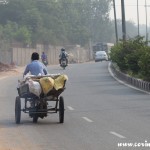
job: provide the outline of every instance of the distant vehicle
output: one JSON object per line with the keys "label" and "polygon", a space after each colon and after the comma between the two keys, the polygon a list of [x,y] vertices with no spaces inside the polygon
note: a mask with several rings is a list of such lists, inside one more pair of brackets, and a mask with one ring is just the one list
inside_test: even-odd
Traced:
{"label": "distant vehicle", "polygon": [[60,66],[65,70],[66,66],[67,68],[67,63],[66,58],[63,58],[62,57]]}
{"label": "distant vehicle", "polygon": [[109,60],[109,56],[111,49],[111,47],[114,46],[114,43],[108,43],[100,42],[96,44],[93,46],[93,56],[95,56],[95,53],[98,51],[105,51],[107,53],[108,57]]}
{"label": "distant vehicle", "polygon": [[48,63],[47,59],[43,59],[45,60],[42,60],[43,63],[46,67],[48,64]]}
{"label": "distant vehicle", "polygon": [[104,61],[108,61],[108,56],[106,52],[104,51],[97,51],[95,54],[95,62],[106,60]]}

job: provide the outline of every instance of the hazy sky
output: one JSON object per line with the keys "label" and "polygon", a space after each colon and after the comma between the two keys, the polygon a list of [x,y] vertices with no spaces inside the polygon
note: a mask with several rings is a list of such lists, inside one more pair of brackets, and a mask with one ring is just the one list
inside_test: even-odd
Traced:
{"label": "hazy sky", "polygon": [[[125,16],[126,20],[130,20],[134,22],[136,25],[137,23],[137,0],[124,0],[125,6]],[[145,4],[145,0],[138,0],[139,4],[139,23],[142,24],[146,24],[146,17]],[[116,6],[116,16],[117,18],[121,19],[121,0],[115,0]],[[150,0],[146,0],[147,4],[147,23],[149,27],[150,25]],[[114,11],[112,7],[110,14],[110,17],[114,19]]]}

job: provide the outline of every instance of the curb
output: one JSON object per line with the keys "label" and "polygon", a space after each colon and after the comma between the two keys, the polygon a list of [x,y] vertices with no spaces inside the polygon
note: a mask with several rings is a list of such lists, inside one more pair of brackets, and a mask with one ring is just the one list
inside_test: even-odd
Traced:
{"label": "curb", "polygon": [[[143,92],[150,95],[150,91],[148,91],[144,89],[141,89],[144,87],[145,88],[150,85],[150,83],[144,81],[134,78],[131,77],[121,73],[123,75],[129,78],[126,79],[125,77],[124,80],[119,78],[119,76],[117,76],[117,73],[114,73],[118,71],[113,68],[113,71],[112,68],[112,64],[110,61],[108,65],[108,70],[112,77],[120,83],[125,85],[136,90]],[[131,81],[132,84],[129,84],[129,79],[133,81]],[[140,88],[136,86],[136,85],[140,86]],[[133,83],[135,85],[132,85]]]}

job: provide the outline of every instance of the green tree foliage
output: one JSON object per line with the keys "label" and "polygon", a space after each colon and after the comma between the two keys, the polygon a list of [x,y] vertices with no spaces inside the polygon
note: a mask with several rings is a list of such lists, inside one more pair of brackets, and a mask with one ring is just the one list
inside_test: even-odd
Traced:
{"label": "green tree foliage", "polygon": [[15,36],[15,32],[16,33],[18,29],[18,25],[14,22],[8,21],[7,24],[4,25],[2,31],[3,29],[2,33],[3,31],[3,39],[10,41],[14,41],[13,40]]}
{"label": "green tree foliage", "polygon": [[121,71],[125,73],[129,74],[133,76],[139,77],[145,80],[150,81],[150,60],[150,47],[146,45],[148,44],[143,40],[144,38],[145,37],[137,36],[136,38],[130,39],[126,41],[121,41],[112,48],[110,54],[111,60],[116,63]]}
{"label": "green tree foliage", "polygon": [[150,81],[150,47],[145,47],[145,49],[143,49],[143,52],[140,58],[139,63],[140,70],[140,74],[143,80]]}
{"label": "green tree foliage", "polygon": [[[110,0],[94,0],[92,4],[91,5],[91,12],[90,12],[92,15],[93,16],[89,15],[91,18],[91,25],[92,39],[94,39],[94,41],[106,41],[106,42],[111,40],[111,36],[110,36],[112,32],[113,29],[112,28],[111,23],[109,19],[109,13],[108,13],[110,9]],[[90,18],[89,19],[90,21]]]}
{"label": "green tree foliage", "polygon": [[111,48],[110,55],[110,59],[117,64],[121,71],[123,71],[123,72],[127,70],[127,65],[125,60],[125,56],[124,45],[122,41],[120,41],[120,42]]}
{"label": "green tree foliage", "polygon": [[30,43],[31,41],[31,34],[27,28],[22,26],[22,27],[19,28],[16,32],[14,38],[15,40],[20,42],[24,44],[25,46],[32,43]]}
{"label": "green tree foliage", "polygon": [[[109,34],[111,30],[111,25],[109,26],[110,22],[108,16],[110,8],[111,0],[12,0],[5,4],[0,4],[0,24],[3,29],[1,29],[2,33],[6,33],[8,34],[3,36],[11,41],[16,40],[25,44],[35,43],[48,44],[58,44],[62,43],[69,44],[78,44],[83,45],[87,44],[90,37],[95,41],[106,41],[110,39]],[[9,33],[7,33],[6,28],[8,28]]]}

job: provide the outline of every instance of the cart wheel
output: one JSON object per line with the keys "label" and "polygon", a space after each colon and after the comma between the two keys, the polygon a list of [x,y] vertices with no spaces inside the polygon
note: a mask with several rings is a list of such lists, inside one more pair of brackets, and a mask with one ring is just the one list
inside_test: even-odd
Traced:
{"label": "cart wheel", "polygon": [[15,118],[16,124],[20,124],[21,112],[21,101],[19,96],[16,97],[15,106]]}
{"label": "cart wheel", "polygon": [[59,98],[59,122],[62,123],[64,122],[64,100],[62,96]]}
{"label": "cart wheel", "polygon": [[38,119],[38,115],[34,114],[36,115],[33,115],[33,123],[37,123]]}

